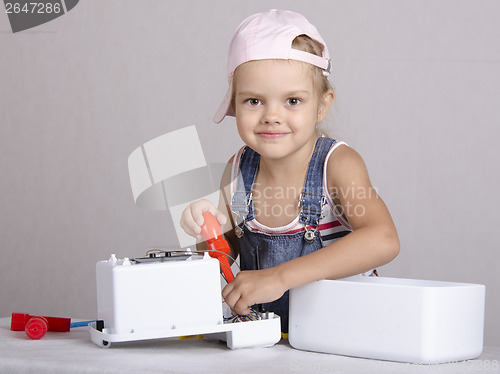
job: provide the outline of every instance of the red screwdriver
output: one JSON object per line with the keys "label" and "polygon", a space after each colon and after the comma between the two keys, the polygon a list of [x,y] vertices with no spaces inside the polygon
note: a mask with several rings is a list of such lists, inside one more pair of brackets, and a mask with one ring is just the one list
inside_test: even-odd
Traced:
{"label": "red screwdriver", "polygon": [[223,274],[227,282],[231,282],[234,278],[231,268],[228,261],[227,256],[230,252],[230,248],[228,242],[223,239],[221,228],[217,220],[213,214],[207,211],[202,213],[205,221],[201,227],[201,234],[208,244],[208,252],[210,256],[219,260]]}

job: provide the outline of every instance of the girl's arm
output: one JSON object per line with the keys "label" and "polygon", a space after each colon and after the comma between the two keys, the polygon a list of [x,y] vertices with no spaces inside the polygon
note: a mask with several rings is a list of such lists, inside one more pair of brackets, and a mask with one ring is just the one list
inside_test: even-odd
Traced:
{"label": "girl's arm", "polygon": [[228,305],[236,312],[242,314],[248,313],[251,305],[275,300],[288,290],[320,279],[337,279],[361,273],[390,262],[399,252],[399,240],[393,221],[384,203],[371,184],[365,164],[357,152],[346,146],[340,146],[331,154],[327,168],[327,178],[330,191],[337,194],[331,198],[338,198],[342,208],[352,228],[353,232],[331,244],[312,253],[287,262],[275,267],[263,270],[240,272],[234,281],[224,288],[223,295]]}

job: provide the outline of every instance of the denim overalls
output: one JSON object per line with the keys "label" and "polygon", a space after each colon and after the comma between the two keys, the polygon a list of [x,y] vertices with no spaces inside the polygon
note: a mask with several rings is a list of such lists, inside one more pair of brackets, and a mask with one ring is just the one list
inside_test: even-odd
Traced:
{"label": "denim overalls", "polygon": [[[241,270],[252,270],[269,268],[320,249],[323,245],[318,228],[323,206],[326,202],[323,189],[323,168],[326,155],[335,141],[326,137],[320,137],[316,142],[314,152],[309,163],[303,191],[300,198],[300,222],[305,225],[306,229],[292,234],[272,235],[251,231],[244,223],[255,219],[253,202],[251,193],[259,165],[260,155],[246,146],[241,158],[235,189],[232,196],[231,207],[237,225],[235,232],[238,239]],[[266,310],[276,313],[281,317],[282,332],[288,332],[288,319],[289,297],[288,291],[280,299],[263,305]]]}

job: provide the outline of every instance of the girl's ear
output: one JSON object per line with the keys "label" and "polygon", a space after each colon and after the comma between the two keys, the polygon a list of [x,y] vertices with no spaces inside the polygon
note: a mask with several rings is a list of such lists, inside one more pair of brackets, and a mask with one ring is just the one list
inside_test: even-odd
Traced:
{"label": "girl's ear", "polygon": [[334,98],[334,91],[330,89],[324,93],[320,99],[318,104],[317,123],[319,123],[323,121],[331,106],[333,102]]}

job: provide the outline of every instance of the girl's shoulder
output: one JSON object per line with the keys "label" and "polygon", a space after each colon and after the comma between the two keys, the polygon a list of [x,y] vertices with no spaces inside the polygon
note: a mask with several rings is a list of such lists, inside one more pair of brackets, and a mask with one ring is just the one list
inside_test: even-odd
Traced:
{"label": "girl's shoulder", "polygon": [[357,181],[363,181],[368,184],[369,182],[368,172],[364,160],[358,152],[344,142],[342,141],[337,141],[332,147],[325,160],[325,173],[330,186],[348,186]]}
{"label": "girl's shoulder", "polygon": [[333,153],[335,151],[339,148],[350,148],[350,147],[345,141],[337,139],[329,138],[329,137],[325,139],[328,139],[331,145],[325,159],[327,161]]}

